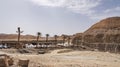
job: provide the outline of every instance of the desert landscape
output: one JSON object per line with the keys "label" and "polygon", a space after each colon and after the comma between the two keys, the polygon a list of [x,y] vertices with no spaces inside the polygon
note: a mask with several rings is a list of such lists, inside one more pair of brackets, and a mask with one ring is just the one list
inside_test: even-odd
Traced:
{"label": "desert landscape", "polygon": [[0,0],[0,67],[120,67],[120,0]]}
{"label": "desert landscape", "polygon": [[[49,34],[46,34],[46,37],[41,37],[39,31],[37,36],[29,35],[20,35],[20,33],[16,34],[1,34],[0,37],[0,57],[3,56],[5,56],[5,58],[0,60],[1,63],[6,62],[5,63],[6,64],[11,66],[1,66],[4,67],[15,67],[19,66],[24,67],[120,67],[120,17],[112,17],[110,18],[104,19],[90,27],[88,30],[82,33],[78,33],[73,35],[62,35],[60,36],[56,35],[53,37],[49,37]],[[19,33],[20,32],[20,28],[18,28]],[[3,60],[5,61],[2,61]]]}

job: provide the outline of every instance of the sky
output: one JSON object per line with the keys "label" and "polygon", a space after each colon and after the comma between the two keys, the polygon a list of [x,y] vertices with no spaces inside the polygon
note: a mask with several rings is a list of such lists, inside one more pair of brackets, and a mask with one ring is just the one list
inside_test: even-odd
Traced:
{"label": "sky", "polygon": [[71,35],[77,33],[83,32],[85,31],[94,24],[105,18],[109,17],[120,16],[120,0],[0,0],[0,33],[15,34],[16,34],[17,28],[18,27],[20,27],[22,31],[25,31],[21,34],[29,34],[36,35],[37,32],[41,32],[43,36],[46,34],[50,34],[51,36],[55,35],[59,35],[64,34]]}

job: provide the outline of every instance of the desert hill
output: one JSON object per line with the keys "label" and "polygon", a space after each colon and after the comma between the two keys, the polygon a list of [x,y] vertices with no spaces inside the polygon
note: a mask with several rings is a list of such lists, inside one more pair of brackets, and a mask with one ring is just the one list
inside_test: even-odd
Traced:
{"label": "desert hill", "polygon": [[113,33],[111,34],[116,33],[120,34],[120,17],[111,17],[109,18],[104,19],[90,27],[87,31],[84,32],[84,34],[93,33],[93,34],[97,34],[104,33],[102,34],[109,33]]}
{"label": "desert hill", "polygon": [[108,43],[120,43],[120,17],[112,17],[110,18],[109,18],[102,20],[99,22],[95,24],[90,28],[86,31],[85,31],[83,35],[85,39],[84,40],[88,41],[86,42],[90,41],[94,43],[96,42],[96,43],[100,42],[99,43],[103,42]]}
{"label": "desert hill", "polygon": [[[18,39],[18,35],[16,34],[0,34],[0,39]],[[35,39],[36,41],[37,35],[36,36],[34,35],[21,35],[20,39]],[[62,40],[63,39],[62,35],[60,36],[58,36],[57,40]],[[54,40],[55,39],[54,36],[52,38],[50,35],[48,39],[50,40]],[[40,37],[40,40],[45,40],[47,38],[45,37]]]}
{"label": "desert hill", "polygon": [[[98,22],[92,26],[87,30],[81,34],[77,35],[79,34],[75,35],[75,36],[73,40],[73,43],[76,44],[83,44],[93,48],[97,48],[101,50],[106,50],[107,47],[109,50],[110,51],[116,50],[114,49],[120,50],[120,17],[111,17],[109,18],[104,19],[99,22]],[[78,40],[80,41],[76,42],[77,38]]]}
{"label": "desert hill", "polygon": [[120,28],[120,17],[109,17],[111,18],[104,19],[97,23],[92,26],[89,30],[98,29],[113,29]]}
{"label": "desert hill", "polygon": [[[18,35],[16,34],[0,34],[0,39],[17,39],[18,37]],[[36,39],[36,36],[30,35],[21,35],[21,39]]]}

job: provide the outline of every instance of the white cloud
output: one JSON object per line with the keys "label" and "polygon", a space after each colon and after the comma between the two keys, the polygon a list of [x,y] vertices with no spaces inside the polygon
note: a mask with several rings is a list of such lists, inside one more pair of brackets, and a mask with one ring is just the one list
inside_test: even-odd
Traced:
{"label": "white cloud", "polygon": [[75,13],[83,14],[83,15],[87,16],[92,19],[97,20],[95,19],[99,20],[97,19],[102,19],[108,17],[116,16],[120,16],[120,12],[119,14],[120,10],[120,7],[119,6],[115,8],[107,9],[98,11],[98,10],[95,9],[98,7],[100,7],[98,6],[104,3],[102,1],[104,0],[32,0],[30,1],[40,6],[53,7],[53,8],[56,7],[66,8],[66,9]]}
{"label": "white cloud", "polygon": [[67,8],[69,8],[75,12],[83,14],[88,14],[88,15],[94,12],[93,8],[97,7],[100,3],[101,0],[71,0],[73,1],[69,1],[71,2],[69,3]]}
{"label": "white cloud", "polygon": [[97,7],[100,3],[101,0],[31,0],[32,2],[40,6],[54,7],[60,7],[65,8],[69,10],[77,13],[84,14],[88,15],[94,12],[93,8]]}
{"label": "white cloud", "polygon": [[95,13],[92,15],[90,15],[91,19],[99,19],[97,20],[103,19],[108,17],[119,16],[120,16],[120,7],[118,7],[120,6],[108,9],[105,10],[100,12],[101,13]]}
{"label": "white cloud", "polygon": [[107,8],[104,12],[104,13],[108,13],[116,11],[120,11],[120,7],[119,6],[114,8],[108,9]]}
{"label": "white cloud", "polygon": [[65,1],[63,0],[31,0],[32,2],[40,6],[44,6],[53,7],[62,7],[63,6]]}

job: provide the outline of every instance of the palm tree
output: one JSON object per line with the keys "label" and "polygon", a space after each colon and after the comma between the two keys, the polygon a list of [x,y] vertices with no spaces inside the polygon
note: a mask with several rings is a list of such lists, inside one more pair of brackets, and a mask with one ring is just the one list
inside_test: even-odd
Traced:
{"label": "palm tree", "polygon": [[[49,34],[46,34],[46,45],[48,45],[48,42],[47,44],[48,40]],[[47,48],[47,47],[46,46],[46,48]]]}
{"label": "palm tree", "polygon": [[39,43],[39,38],[41,37],[41,33],[39,32],[37,32],[37,46]]}
{"label": "palm tree", "polygon": [[46,42],[48,42],[48,40],[49,34],[46,34]]}
{"label": "palm tree", "polygon": [[21,48],[18,46],[21,46],[22,49],[22,45],[20,45],[20,40],[21,33],[22,33],[24,32],[20,30],[20,27],[18,27],[18,31],[16,31],[18,34],[18,45],[17,43],[16,48]]}
{"label": "palm tree", "polygon": [[55,41],[55,45],[57,45],[57,40],[58,36],[56,35],[54,35]]}
{"label": "palm tree", "polygon": [[71,40],[70,36],[67,37],[68,43],[69,46],[70,44],[70,38]]}
{"label": "palm tree", "polygon": [[66,35],[63,34],[62,36],[63,40],[63,46],[67,37],[66,36]]}

